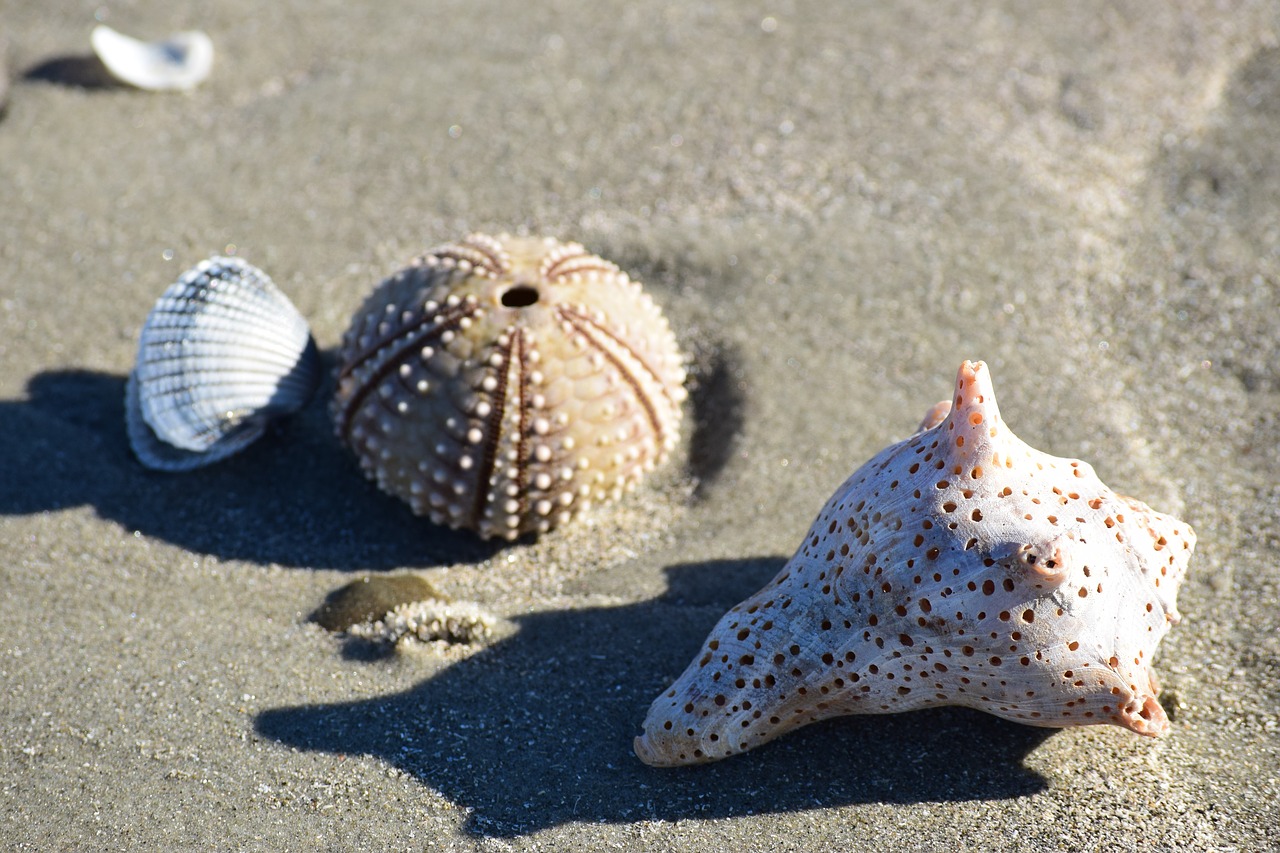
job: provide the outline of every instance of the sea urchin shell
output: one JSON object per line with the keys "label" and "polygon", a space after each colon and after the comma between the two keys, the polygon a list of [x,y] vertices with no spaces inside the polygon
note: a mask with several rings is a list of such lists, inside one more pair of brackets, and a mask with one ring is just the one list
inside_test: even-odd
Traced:
{"label": "sea urchin shell", "polygon": [[357,313],[342,348],[333,413],[337,435],[355,451],[367,476],[434,522],[504,538],[552,529],[595,501],[617,498],[675,447],[684,396],[682,359],[666,321],[652,300],[616,266],[586,252],[581,245],[546,239],[476,236],[434,249],[382,283]]}
{"label": "sea urchin shell", "polygon": [[759,745],[809,722],[840,715],[889,713],[939,705],[963,705],[1032,725],[1059,727],[1111,722],[1143,735],[1160,735],[1168,726],[1150,667],[1157,644],[1178,617],[1176,597],[1196,540],[1188,525],[1108,489],[1085,462],[1046,455],[1017,440],[1000,417],[986,365],[966,362],[960,368],[954,398],[932,409],[916,435],[885,449],[855,472],[828,501],[796,554],[768,586],[724,615],[684,674],[653,703],[634,750],[649,765],[675,765],[712,761]]}

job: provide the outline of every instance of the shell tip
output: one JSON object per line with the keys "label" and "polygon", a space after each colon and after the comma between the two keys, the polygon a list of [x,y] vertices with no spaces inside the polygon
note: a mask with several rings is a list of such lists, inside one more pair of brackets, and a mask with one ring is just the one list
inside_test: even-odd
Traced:
{"label": "shell tip", "polygon": [[[950,401],[950,410],[938,424],[937,429],[945,429],[949,437],[949,455],[958,461],[970,459],[979,447],[998,439],[1000,417],[990,373],[984,362],[966,360],[961,364],[956,379],[954,395]],[[926,422],[944,407],[939,403],[926,417]]]}
{"label": "shell tip", "polygon": [[1149,737],[1157,737],[1167,732],[1169,725],[1167,715],[1154,694],[1147,694],[1134,699],[1118,712],[1116,720],[1118,724],[1137,734]]}
{"label": "shell tip", "polygon": [[633,750],[641,762],[650,767],[673,767],[685,762],[673,760],[670,756],[654,745],[647,732],[634,738],[633,743]]}

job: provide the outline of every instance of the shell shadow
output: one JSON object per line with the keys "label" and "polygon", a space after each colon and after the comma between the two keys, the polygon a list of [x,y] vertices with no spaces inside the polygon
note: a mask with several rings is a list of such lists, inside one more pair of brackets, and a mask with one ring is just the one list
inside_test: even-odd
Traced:
{"label": "shell shadow", "polygon": [[[273,425],[262,439],[242,453],[207,467],[181,473],[158,473],[143,468],[129,448],[124,421],[125,377],[91,370],[71,369],[38,373],[28,381],[26,400],[0,400],[0,433],[16,444],[0,458],[0,515],[29,514],[91,503],[102,517],[192,551],[232,559],[300,567],[371,570],[485,561],[509,543],[482,540],[469,532],[440,527],[414,515],[404,503],[382,493],[361,475],[355,462],[334,437],[325,404],[333,392],[329,382],[323,383],[310,403],[296,415]],[[703,354],[692,395],[693,420],[687,473],[698,483],[695,496],[716,478],[731,457],[734,438],[743,424],[735,354],[716,348]],[[326,375],[331,374],[335,353],[321,353]]]}
{"label": "shell shadow", "polygon": [[[660,598],[623,607],[559,611],[519,617],[517,633],[404,692],[371,700],[269,709],[256,718],[257,733],[295,749],[372,756],[415,777],[470,812],[466,831],[484,837],[516,837],[572,821],[622,823],[651,819],[715,818],[760,813],[790,812],[854,804],[1008,799],[1044,790],[1045,780],[1023,765],[1023,758],[1051,733],[962,709],[941,709],[894,716],[847,718],[809,727],[752,752],[717,764],[673,770],[648,769],[631,752],[631,741],[651,699],[681,671],[721,613],[771,578],[786,560],[780,557],[681,564],[668,568],[669,591]],[[396,665],[371,659],[369,666]]]}
{"label": "shell shadow", "polygon": [[[700,328],[692,322],[679,342],[689,357],[688,367],[689,414],[691,421],[686,470],[694,485],[692,495],[695,502],[707,499],[717,480],[732,460],[747,420],[748,383],[745,379],[745,362],[739,349],[712,327]],[[713,248],[690,246],[678,249],[689,237],[671,235],[661,251],[655,245],[624,240],[615,245],[600,246],[601,251],[638,280],[675,292],[688,288],[727,294],[737,290],[740,273],[735,261],[729,262],[730,253],[741,254],[747,267],[754,252],[753,247],[715,243]]]}
{"label": "shell shadow", "polygon": [[732,458],[745,421],[746,398],[741,355],[729,344],[720,342],[696,353],[691,364],[689,385],[693,424],[688,451],[687,469],[695,483],[693,495],[696,500],[704,499],[709,488],[713,485]]}
{"label": "shell shadow", "polygon": [[0,434],[15,444],[0,456],[0,515],[27,514],[89,504],[104,518],[187,549],[224,558],[291,566],[362,570],[428,566],[485,560],[504,547],[467,534],[436,526],[414,516],[406,505],[377,491],[331,435],[323,389],[301,413],[274,426],[263,439],[239,455],[206,468],[176,475],[145,470],[130,452],[124,426],[124,377],[82,369],[39,373],[27,383],[28,399],[0,401]]}
{"label": "shell shadow", "polygon": [[67,55],[48,58],[28,68],[23,75],[24,80],[43,82],[83,89],[101,89],[128,88],[126,85],[115,79],[97,56],[92,54],[85,55]]}

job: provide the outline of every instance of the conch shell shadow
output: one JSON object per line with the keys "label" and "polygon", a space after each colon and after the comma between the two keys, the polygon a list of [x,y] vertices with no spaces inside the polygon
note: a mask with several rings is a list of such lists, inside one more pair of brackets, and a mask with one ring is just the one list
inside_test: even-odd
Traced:
{"label": "conch shell shadow", "polygon": [[662,598],[622,607],[542,613],[517,618],[519,632],[402,693],[358,702],[280,708],[260,713],[255,725],[259,734],[301,750],[370,755],[408,773],[471,812],[467,829],[479,836],[515,837],[571,821],[622,823],[647,819],[713,818],[756,813],[784,812],[871,802],[961,801],[1025,796],[1045,789],[1045,780],[1022,765],[1023,757],[1052,734],[962,709],[941,709],[895,716],[846,719],[819,724],[751,754],[712,766],[660,771],[643,766],[631,752],[631,738],[652,693],[678,672],[724,609],[774,575],[785,559],[767,558],[682,564],[668,568],[669,590]]}

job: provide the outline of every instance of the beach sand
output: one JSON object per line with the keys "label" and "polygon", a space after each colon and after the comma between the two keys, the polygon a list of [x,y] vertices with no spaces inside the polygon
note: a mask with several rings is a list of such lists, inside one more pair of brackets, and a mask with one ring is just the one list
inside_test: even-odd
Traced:
{"label": "beach sand", "polygon": [[[0,839],[9,848],[566,850],[1275,849],[1280,843],[1280,228],[1280,6],[1275,3],[870,3],[306,2],[132,2],[115,5],[0,0],[10,85],[0,136]],[[827,721],[720,764],[671,771],[643,767],[630,747],[649,703],[684,667],[720,614],[773,576],[839,482],[883,446],[909,434],[968,357],[990,364],[1006,422],[1033,447],[1090,461],[1104,481],[1192,524],[1200,537],[1174,627],[1155,659],[1173,729],[1156,741],[1109,727],[1043,731],[959,709]],[[329,360],[352,312],[376,282],[424,249],[476,229],[574,238],[644,281],[691,355],[695,384],[680,456],[627,499],[540,540],[504,547],[433,527],[369,485],[331,434],[324,395],[241,457],[183,477],[144,472],[125,443],[122,398],[141,323],[161,290],[204,256],[232,251],[266,270],[304,313]],[[425,647],[384,656],[330,634],[307,618],[331,591],[364,571],[419,570],[436,586],[505,620],[493,643],[474,654]],[[211,80],[188,96],[97,85],[87,56],[95,12],[124,33],[153,38],[187,27],[207,30],[219,51]]]}

